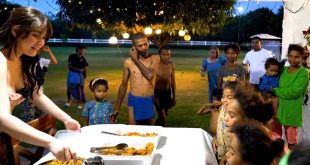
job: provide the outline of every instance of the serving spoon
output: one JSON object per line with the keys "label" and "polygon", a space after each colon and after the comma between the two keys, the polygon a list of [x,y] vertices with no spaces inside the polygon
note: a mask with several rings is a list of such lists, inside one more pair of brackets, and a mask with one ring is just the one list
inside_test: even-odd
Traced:
{"label": "serving spoon", "polygon": [[95,153],[101,152],[106,149],[116,148],[118,150],[123,150],[127,148],[128,146],[128,144],[124,143],[120,143],[114,146],[102,147],[92,147],[90,148],[90,152]]}

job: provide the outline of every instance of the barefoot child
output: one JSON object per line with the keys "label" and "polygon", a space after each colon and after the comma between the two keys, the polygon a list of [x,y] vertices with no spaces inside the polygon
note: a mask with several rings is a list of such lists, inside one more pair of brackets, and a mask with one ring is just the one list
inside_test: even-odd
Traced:
{"label": "barefoot child", "polygon": [[227,153],[229,145],[230,145],[230,140],[228,136],[229,134],[227,128],[225,124],[225,118],[227,114],[226,110],[228,105],[231,100],[233,100],[235,94],[235,90],[240,88],[239,86],[243,84],[239,81],[231,81],[227,83],[223,89],[223,94],[221,99],[222,105],[219,111],[219,116],[217,120],[217,127],[216,136],[212,139],[212,143],[213,149],[217,155],[218,161],[219,159],[219,164],[223,164],[226,160],[225,154]]}
{"label": "barefoot child", "polygon": [[219,114],[219,110],[222,105],[221,100],[223,92],[224,91],[220,88],[216,88],[213,92],[213,103],[206,104],[199,109],[196,114],[199,115],[204,115],[210,113],[211,113],[210,122],[210,132],[212,136],[216,135],[217,123],[218,118]]}
{"label": "barefoot child", "polygon": [[92,80],[91,80],[89,84],[89,88],[93,94],[95,100],[88,101],[85,105],[82,115],[84,118],[84,126],[90,125],[101,124],[111,124],[110,119],[113,112],[112,103],[111,105],[110,101],[104,99],[107,93],[108,89],[108,82],[104,79],[100,78],[96,78]]}
{"label": "barefoot child", "polygon": [[176,84],[175,81],[175,64],[170,60],[171,56],[171,52],[169,48],[167,46],[163,46],[159,51],[160,55],[160,62],[156,77],[155,94],[155,106],[157,111],[158,117],[154,125],[165,126],[166,118],[168,114],[168,109],[169,109],[176,104],[175,97]]}

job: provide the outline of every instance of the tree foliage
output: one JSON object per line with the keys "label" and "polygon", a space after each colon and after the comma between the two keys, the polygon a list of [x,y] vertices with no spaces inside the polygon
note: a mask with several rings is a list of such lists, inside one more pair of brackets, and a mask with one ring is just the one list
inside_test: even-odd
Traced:
{"label": "tree foliage", "polygon": [[1,26],[5,23],[9,16],[10,15],[10,11],[16,8],[20,7],[20,5],[16,4],[9,3],[5,0],[0,0],[0,26]]}
{"label": "tree foliage", "polygon": [[[244,15],[237,16],[227,20],[227,24],[224,27],[222,31],[217,34],[212,36],[208,36],[207,39],[219,40],[224,41],[231,41],[238,42],[238,37],[240,43],[244,42],[249,40],[249,37],[256,34],[265,33],[277,36],[282,36],[282,28],[283,12],[283,8],[280,8],[277,14],[273,13],[272,11],[267,8],[260,8],[258,9],[250,12]],[[239,38],[238,35],[238,30],[239,32]]]}
{"label": "tree foliage", "polygon": [[156,29],[161,29],[162,31],[161,35],[156,37],[159,40],[170,40],[172,36],[177,36],[179,30],[184,29],[189,35],[205,35],[219,31],[224,26],[226,19],[232,15],[234,2],[229,0],[57,0],[56,3],[60,5],[60,11],[58,16],[63,19],[70,20],[75,28],[76,27],[94,29],[102,29],[110,31],[116,34],[121,34],[125,32],[134,33],[142,30],[148,26],[155,30]]}

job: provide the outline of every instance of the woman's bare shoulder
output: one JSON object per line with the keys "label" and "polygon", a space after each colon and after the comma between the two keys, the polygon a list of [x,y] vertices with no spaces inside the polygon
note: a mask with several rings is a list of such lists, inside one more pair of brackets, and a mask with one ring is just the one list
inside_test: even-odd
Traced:
{"label": "woman's bare shoulder", "polygon": [[5,70],[6,72],[7,66],[7,59],[1,51],[0,52],[0,67],[1,71]]}

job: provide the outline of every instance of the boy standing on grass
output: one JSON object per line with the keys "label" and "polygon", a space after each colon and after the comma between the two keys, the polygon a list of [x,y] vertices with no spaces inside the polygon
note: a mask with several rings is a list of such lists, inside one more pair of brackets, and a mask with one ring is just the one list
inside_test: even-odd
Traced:
{"label": "boy standing on grass", "polygon": [[68,62],[68,68],[69,70],[67,78],[67,102],[65,103],[65,107],[70,107],[71,105],[71,96],[77,100],[77,106],[78,110],[84,108],[79,104],[84,101],[85,101],[84,94],[84,81],[86,77],[86,68],[88,67],[88,63],[85,57],[85,54],[87,47],[83,45],[78,45],[76,48],[76,53],[69,55]]}
{"label": "boy standing on grass", "polygon": [[176,104],[175,95],[176,86],[175,79],[175,64],[170,60],[171,56],[171,50],[166,46],[162,46],[159,51],[160,55],[160,62],[156,78],[155,92],[155,106],[157,111],[158,117],[154,125],[165,126],[166,117],[168,114],[168,109],[169,109]]}

